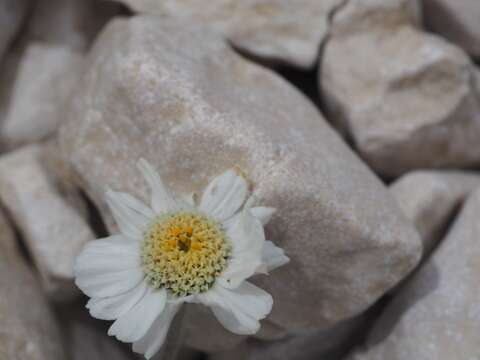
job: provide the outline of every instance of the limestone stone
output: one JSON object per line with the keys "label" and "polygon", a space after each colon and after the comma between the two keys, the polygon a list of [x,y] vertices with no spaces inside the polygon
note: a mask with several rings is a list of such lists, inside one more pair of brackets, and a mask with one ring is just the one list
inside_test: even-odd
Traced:
{"label": "limestone stone", "polygon": [[119,13],[119,5],[112,1],[94,0],[35,0],[31,17],[26,28],[22,40],[25,42],[40,42],[58,46],[67,47],[80,52],[86,51],[91,44],[94,38],[105,24],[113,17]]}
{"label": "limestone stone", "polygon": [[167,19],[175,19],[181,22],[205,25],[225,36],[236,47],[253,56],[278,63],[286,63],[303,68],[312,68],[316,62],[320,46],[327,34],[329,15],[344,1],[342,0],[242,0],[220,0],[207,2],[199,0],[120,0],[137,12],[151,14]]}
{"label": "limestone stone", "polygon": [[64,106],[76,84],[82,62],[82,57],[68,48],[46,45],[35,44],[28,48],[21,62],[15,82],[5,120],[0,129],[0,141],[4,147],[11,148],[40,140],[53,133],[65,117]]}
{"label": "limestone stone", "polygon": [[351,355],[352,360],[430,360],[475,359],[479,357],[480,308],[478,297],[480,290],[479,280],[480,274],[480,248],[478,244],[480,236],[480,222],[478,216],[480,209],[480,193],[478,189],[468,200],[449,233],[425,264],[407,283],[388,306],[371,333],[365,350]]}
{"label": "limestone stone", "polygon": [[440,34],[452,42],[459,45],[469,53],[476,58],[480,57],[480,25],[478,20],[480,17],[480,7],[477,0],[423,0],[424,10],[424,18],[427,27]]}
{"label": "limestone stone", "polygon": [[423,242],[424,254],[429,253],[432,248],[437,244],[455,212],[463,202],[466,197],[474,190],[480,187],[480,175],[472,172],[450,171],[425,171],[416,171],[403,176],[390,185],[390,190],[393,195],[408,218],[412,220],[421,236]]}
{"label": "limestone stone", "polygon": [[73,264],[75,256],[79,253],[84,244],[95,237],[86,221],[77,209],[68,202],[60,190],[60,186],[56,184],[57,180],[43,167],[41,159],[42,153],[42,146],[32,145],[7,154],[0,157],[0,199],[13,218],[21,233],[25,238],[27,246],[38,269],[41,276],[41,280],[46,292],[55,300],[60,300],[78,294],[73,282]]}
{"label": "limestone stone", "polygon": [[0,214],[0,327],[1,331],[0,342],[0,358],[7,360],[66,360],[62,345],[62,341],[56,321],[47,302],[37,284],[37,280],[28,267],[18,250],[11,227],[6,220],[3,211]]}
{"label": "limestone stone", "polygon": [[326,123],[319,113],[305,97],[274,73],[239,57],[218,35],[193,26],[180,26],[157,18],[141,16],[112,22],[99,37],[88,58],[85,72],[68,112],[69,118],[60,131],[61,152],[72,166],[79,184],[107,218],[109,213],[103,200],[106,187],[127,192],[146,200],[147,188],[135,164],[141,156],[157,167],[167,185],[179,192],[199,192],[212,177],[235,165],[251,182],[259,203],[277,208],[277,212],[267,227],[267,236],[284,248],[292,263],[254,281],[274,295],[274,307],[268,321],[290,330],[328,328],[363,311],[410,272],[421,256],[421,243],[417,232],[402,213],[385,187]]}
{"label": "limestone stone", "polygon": [[0,0],[0,61],[17,33],[25,16],[28,9],[28,0]]}
{"label": "limestone stone", "polygon": [[477,145],[480,134],[480,113],[478,72],[466,54],[460,49],[437,36],[425,33],[416,26],[418,19],[417,0],[350,0],[333,17],[329,39],[326,43],[321,61],[319,80],[329,118],[350,137],[363,158],[378,172],[390,176],[400,175],[410,170],[419,168],[468,167],[480,163],[480,149]]}

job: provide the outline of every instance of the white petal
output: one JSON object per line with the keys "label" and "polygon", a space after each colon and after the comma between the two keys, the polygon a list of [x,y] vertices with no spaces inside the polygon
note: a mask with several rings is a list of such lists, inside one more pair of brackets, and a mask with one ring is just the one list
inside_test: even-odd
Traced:
{"label": "white petal", "polygon": [[235,170],[229,170],[211,181],[203,193],[200,204],[200,209],[220,221],[224,221],[234,215],[240,208],[244,202],[247,192],[247,184],[244,178],[236,174]]}
{"label": "white petal", "polygon": [[275,208],[265,207],[254,207],[250,209],[250,210],[253,216],[254,216],[258,219],[259,219],[262,224],[262,225],[266,225],[271,219],[274,214],[275,214],[276,210]]}
{"label": "white petal", "polygon": [[243,281],[254,274],[262,262],[262,251],[265,238],[263,227],[258,219],[251,214],[249,209],[244,209],[241,214],[233,224],[226,229],[226,233],[232,244],[232,255],[228,262],[227,268],[217,280],[224,286],[230,288],[235,288]]}
{"label": "white petal", "polygon": [[148,285],[145,281],[141,281],[135,288],[123,294],[116,296],[104,298],[93,298],[89,300],[86,306],[93,317],[103,320],[114,320],[123,315],[133,308],[143,297],[146,293],[148,289]]}
{"label": "white petal", "polygon": [[104,297],[115,296],[126,292],[132,289],[143,279],[144,275],[140,267],[139,244],[120,235],[116,235],[105,239],[92,241],[87,244],[80,255],[77,257],[74,268],[76,285],[86,294],[91,297]]}
{"label": "white petal", "polygon": [[158,214],[167,212],[176,209],[176,203],[173,197],[163,183],[159,175],[151,165],[145,159],[141,159],[138,163],[138,167],[151,189],[152,194],[151,205],[154,211]]}
{"label": "white petal", "polygon": [[141,239],[146,228],[152,219],[154,214],[148,211],[146,206],[129,194],[108,190],[106,193],[106,200],[120,229],[123,234],[133,239]]}
{"label": "white petal", "polygon": [[163,312],[160,314],[152,325],[149,331],[139,340],[133,343],[133,351],[143,354],[148,359],[154,356],[161,348],[165,340],[172,321],[181,306],[181,303],[172,303],[168,302]]}
{"label": "white petal", "polygon": [[196,193],[192,192],[187,194],[182,194],[180,197],[181,200],[185,203],[193,207],[196,205],[195,202],[195,194]]}
{"label": "white petal", "polygon": [[260,326],[259,320],[265,318],[270,312],[272,308],[273,302],[271,295],[254,285],[248,282],[243,282],[240,286],[233,290],[224,288],[217,285],[207,292],[198,296],[205,305],[211,306],[214,314],[221,324],[228,330],[234,333],[242,335],[249,335],[254,334],[259,330]]}
{"label": "white petal", "polygon": [[270,241],[265,241],[264,244],[262,254],[262,263],[265,264],[266,270],[268,272],[273,270],[288,263],[290,260],[285,254],[284,250],[276,246]]}
{"label": "white petal", "polygon": [[133,342],[142,338],[151,327],[156,318],[161,314],[165,307],[167,298],[167,292],[163,289],[160,290],[149,288],[143,298],[129,311],[120,317],[113,323],[108,332],[109,336],[116,336],[117,339],[124,342]]}

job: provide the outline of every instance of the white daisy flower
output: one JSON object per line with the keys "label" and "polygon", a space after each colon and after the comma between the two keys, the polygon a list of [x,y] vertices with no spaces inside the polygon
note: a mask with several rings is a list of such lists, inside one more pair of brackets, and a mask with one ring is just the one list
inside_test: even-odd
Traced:
{"label": "white daisy flower", "polygon": [[148,360],[162,347],[173,318],[183,303],[188,302],[200,303],[210,307],[218,321],[227,329],[235,334],[248,335],[256,333],[260,327],[259,321],[270,313],[273,302],[271,295],[246,280],[256,273],[265,273],[287,263],[289,259],[280,248],[265,239],[263,225],[269,221],[275,210],[267,207],[251,207],[248,200],[244,206],[248,191],[246,180],[231,169],[217,177],[208,185],[197,207],[192,196],[180,198],[170,193],[151,165],[142,159],[137,165],[152,190],[150,208],[127,193],[107,191],[106,198],[121,233],[88,243],[76,260],[75,269],[76,284],[90,299],[86,305],[93,317],[105,320],[115,320],[107,333],[124,342],[133,342],[133,351],[144,354]]}

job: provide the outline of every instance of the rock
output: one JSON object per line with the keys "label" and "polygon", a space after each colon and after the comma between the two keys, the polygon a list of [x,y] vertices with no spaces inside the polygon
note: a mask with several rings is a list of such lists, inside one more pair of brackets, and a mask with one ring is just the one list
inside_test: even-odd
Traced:
{"label": "rock", "polygon": [[0,61],[17,33],[28,9],[28,0],[0,0]]}
{"label": "rock", "polygon": [[480,249],[478,242],[480,235],[480,224],[478,217],[480,210],[480,191],[477,190],[468,200],[449,233],[425,264],[406,284],[389,305],[369,336],[367,350],[353,355],[350,359],[359,360],[431,360],[474,359],[478,358],[478,335],[480,331],[480,308],[478,297],[480,290],[479,280],[480,274]]}
{"label": "rock", "polygon": [[440,34],[452,42],[460,46],[470,54],[475,57],[480,57],[480,25],[478,21],[480,17],[480,8],[477,0],[458,0],[454,1],[444,0],[423,0],[424,13],[424,17],[427,27]]}
{"label": "rock", "polygon": [[62,332],[67,340],[66,343],[69,355],[68,359],[75,360],[133,360],[134,356],[128,346],[107,335],[108,324],[94,319],[90,316],[87,309],[80,302],[76,301],[64,304],[59,308],[59,312],[62,325]]}
{"label": "rock", "polygon": [[73,264],[75,256],[79,253],[85,242],[95,237],[86,221],[72,205],[67,202],[56,183],[57,179],[53,178],[44,168],[41,159],[43,149],[35,144],[0,157],[0,199],[13,218],[20,231],[25,238],[27,246],[40,273],[42,284],[49,295],[55,300],[63,300],[79,293],[73,282]]}
{"label": "rock", "polygon": [[319,73],[319,79],[329,117],[352,138],[355,146],[368,163],[379,173],[389,176],[396,176],[417,168],[467,167],[480,162],[480,149],[477,145],[480,134],[480,114],[478,72],[464,52],[436,36],[424,33],[415,26],[417,19],[416,0],[351,0],[334,15],[329,39],[325,46]]}
{"label": "rock", "polygon": [[395,181],[390,187],[391,192],[408,218],[412,220],[421,236],[423,242],[424,254],[428,254],[440,239],[454,213],[470,193],[480,186],[480,174],[456,171],[416,171],[407,174]]}
{"label": "rock", "polygon": [[0,358],[7,360],[62,360],[66,359],[62,346],[62,340],[54,317],[41,291],[37,285],[37,281],[25,263],[18,251],[12,231],[2,212],[0,216],[0,324],[1,333],[0,340]]}
{"label": "rock", "polygon": [[64,106],[72,91],[77,84],[79,72],[82,64],[82,57],[76,53],[65,47],[61,47],[36,44],[29,47],[21,62],[11,98],[6,118],[0,129],[0,141],[6,148],[12,148],[24,144],[35,142],[44,138],[53,133],[65,117]]}
{"label": "rock", "polygon": [[24,41],[33,42],[40,42],[63,47],[67,47],[80,51],[86,51],[98,33],[105,24],[113,17],[119,13],[119,5],[111,1],[93,0],[36,0],[31,18],[25,31]]}
{"label": "rock", "polygon": [[129,20],[117,20],[110,24],[98,39],[87,60],[88,65],[68,113],[70,117],[60,131],[61,152],[72,166],[80,185],[108,219],[104,198],[105,187],[129,192],[145,200],[147,192],[146,186],[135,166],[139,158],[144,157],[157,168],[168,185],[180,192],[200,191],[212,177],[233,166],[241,170],[253,185],[259,203],[277,208],[277,213],[267,227],[267,236],[284,248],[292,263],[255,280],[273,295],[274,307],[269,319],[274,324],[292,331],[330,327],[363,311],[410,272],[421,256],[421,243],[417,233],[406,219],[384,186],[326,123],[309,101],[277,75],[238,56],[216,35],[195,27],[177,25],[152,17],[136,17]]}
{"label": "rock", "polygon": [[199,4],[194,0],[183,1],[171,0],[158,1],[154,0],[119,0],[138,12],[157,15],[165,19],[175,19],[181,22],[207,26],[223,35],[237,48],[255,57],[278,63],[285,63],[302,68],[312,68],[316,62],[320,46],[327,34],[329,16],[344,0],[298,0],[294,1],[286,0],[252,0],[248,1],[224,0]]}

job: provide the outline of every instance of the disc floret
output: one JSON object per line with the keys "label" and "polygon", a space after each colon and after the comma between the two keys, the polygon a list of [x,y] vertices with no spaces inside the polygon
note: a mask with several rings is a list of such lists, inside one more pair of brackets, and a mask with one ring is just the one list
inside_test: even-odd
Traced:
{"label": "disc floret", "polygon": [[231,248],[221,224],[209,217],[198,212],[179,211],[168,213],[155,219],[151,224],[145,234],[141,249],[141,256],[142,266],[149,284],[155,288],[164,288],[176,296],[186,296],[204,292],[211,288],[217,278],[224,270],[231,252]]}

